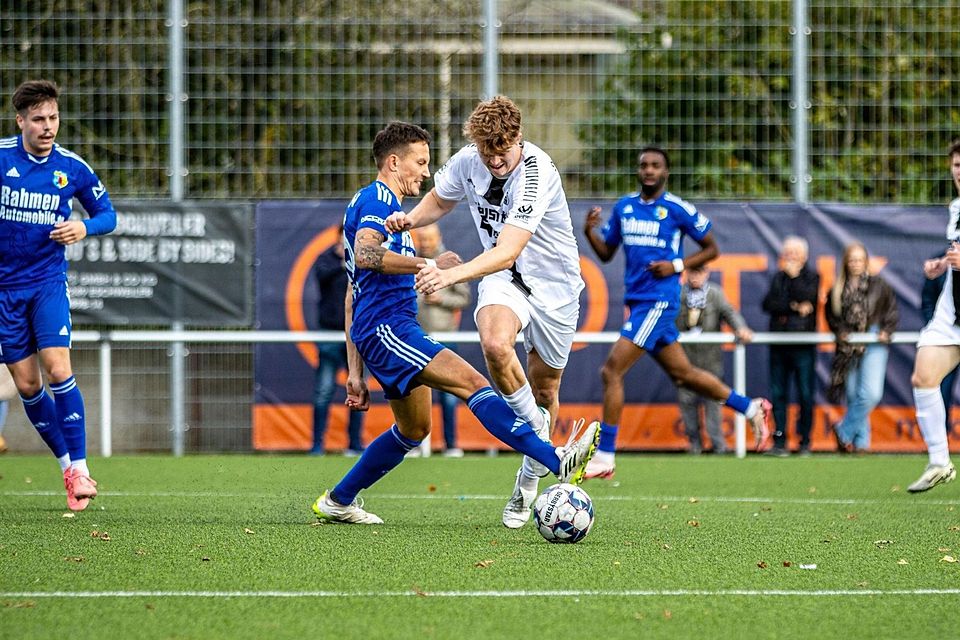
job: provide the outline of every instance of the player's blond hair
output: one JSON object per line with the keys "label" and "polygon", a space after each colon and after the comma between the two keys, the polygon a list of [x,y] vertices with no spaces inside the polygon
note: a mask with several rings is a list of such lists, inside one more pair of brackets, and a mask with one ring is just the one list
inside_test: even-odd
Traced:
{"label": "player's blond hair", "polygon": [[496,96],[490,99],[479,103],[464,124],[463,131],[466,138],[477,145],[480,152],[485,155],[502,155],[520,140],[521,132],[521,111],[512,100],[505,96]]}

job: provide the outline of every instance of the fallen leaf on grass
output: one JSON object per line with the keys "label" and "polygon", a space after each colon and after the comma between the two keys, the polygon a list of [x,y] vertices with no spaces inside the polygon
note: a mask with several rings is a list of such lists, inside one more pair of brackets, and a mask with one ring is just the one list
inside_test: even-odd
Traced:
{"label": "fallen leaf on grass", "polygon": [[856,584],[857,587],[863,588],[867,588],[869,585],[869,583],[865,581],[864,581]]}
{"label": "fallen leaf on grass", "polygon": [[908,565],[909,563],[906,559],[902,558],[897,561],[898,566],[899,565]]}
{"label": "fallen leaf on grass", "polygon": [[956,563],[959,561],[954,557],[949,555],[945,555],[940,561],[942,562],[949,563]]}
{"label": "fallen leaf on grass", "polygon": [[487,568],[492,565],[494,561],[491,559],[487,559],[485,560],[479,561],[474,564],[474,567],[479,568]]}
{"label": "fallen leaf on grass", "polygon": [[858,514],[847,514],[846,517],[847,520],[854,520],[858,519]]}
{"label": "fallen leaf on grass", "polygon": [[894,543],[894,541],[890,540],[878,540],[874,541],[874,543],[877,547],[882,549]]}
{"label": "fallen leaf on grass", "polygon": [[139,548],[138,548],[135,553],[139,556],[143,556],[147,554],[147,552],[145,549]]}
{"label": "fallen leaf on grass", "polygon": [[762,512],[767,512],[772,511],[772,507],[770,506],[764,506],[760,508],[761,513]]}
{"label": "fallen leaf on grass", "polygon": [[429,594],[418,587],[414,586],[412,590],[416,596],[421,597],[427,597],[430,595]]}
{"label": "fallen leaf on grass", "polygon": [[658,509],[662,510],[666,510],[669,509],[669,506],[670,505],[661,503],[656,505]]}
{"label": "fallen leaf on grass", "polygon": [[687,524],[692,527],[698,527],[700,526],[700,522],[696,520],[688,520]]}
{"label": "fallen leaf on grass", "polygon": [[62,559],[65,561],[70,561],[78,563],[80,563],[84,562],[85,558],[82,556],[67,556]]}
{"label": "fallen leaf on grass", "polygon": [[665,543],[661,545],[661,548],[665,550],[669,550],[672,549],[671,545]]}
{"label": "fallen leaf on grass", "polygon": [[32,482],[32,478],[28,477],[26,477],[25,476],[24,481],[27,484],[31,484]]}
{"label": "fallen leaf on grass", "polygon": [[956,525],[954,525],[947,528],[950,531],[960,531],[960,526]]}
{"label": "fallen leaf on grass", "polygon": [[949,547],[939,547],[938,550],[939,552],[944,553],[951,551],[951,548]]}
{"label": "fallen leaf on grass", "polygon": [[152,603],[147,603],[145,606],[146,609],[151,611],[155,609],[155,605],[151,604]]}
{"label": "fallen leaf on grass", "polygon": [[899,492],[901,489],[902,488],[898,485],[893,485],[891,488],[891,492]]}
{"label": "fallen leaf on grass", "polygon": [[699,499],[695,497],[692,497],[688,499],[689,504],[690,503],[698,503],[699,501]]}
{"label": "fallen leaf on grass", "polygon": [[766,562],[764,561],[759,561],[756,566],[761,569],[766,569],[768,566]]}
{"label": "fallen leaf on grass", "polygon": [[200,557],[202,562],[207,562],[211,561],[211,558],[207,556]]}
{"label": "fallen leaf on grass", "polygon": [[615,566],[619,567],[621,565],[620,561],[616,561],[612,564]]}
{"label": "fallen leaf on grass", "polygon": [[10,608],[32,608],[36,606],[34,601],[21,601],[19,602],[4,602],[4,606]]}
{"label": "fallen leaf on grass", "polygon": [[807,492],[812,494],[817,492],[817,488],[814,486],[810,486]]}
{"label": "fallen leaf on grass", "polygon": [[427,488],[428,492],[433,493],[437,491],[437,489],[436,485],[432,484],[429,484]]}
{"label": "fallen leaf on grass", "polygon": [[62,518],[66,518],[71,519],[76,517],[75,513],[71,512],[67,512],[62,514]]}
{"label": "fallen leaf on grass", "polygon": [[672,619],[672,612],[669,610],[664,610],[663,613],[663,618],[667,620],[668,620]]}
{"label": "fallen leaf on grass", "polygon": [[244,533],[250,535],[252,535],[256,533],[254,531],[250,529],[245,527],[243,530]]}
{"label": "fallen leaf on grass", "polygon": [[790,567],[792,566],[792,562],[790,561],[783,561],[782,565],[785,567]]}

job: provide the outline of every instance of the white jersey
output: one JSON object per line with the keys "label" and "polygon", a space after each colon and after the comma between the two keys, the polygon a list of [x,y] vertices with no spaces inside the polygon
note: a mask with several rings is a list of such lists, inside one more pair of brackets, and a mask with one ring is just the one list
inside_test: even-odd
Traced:
{"label": "white jersey", "polygon": [[434,176],[434,188],[437,195],[444,200],[457,201],[467,198],[482,245],[486,251],[494,247],[504,225],[509,224],[533,233],[511,269],[487,276],[509,279],[541,309],[556,309],[578,299],[584,286],[579,265],[579,251],[573,231],[570,213],[558,170],[545,152],[529,142],[523,142],[519,166],[506,179],[495,178],[484,165],[474,144],[468,145],[455,154]]}
{"label": "white jersey", "polygon": [[[960,346],[960,328],[956,323],[957,315],[953,287],[954,277],[958,274],[948,267],[943,288],[937,302],[933,318],[922,331],[917,346],[944,345],[955,345]],[[946,232],[947,240],[951,242],[960,242],[960,197],[949,203],[949,219]]]}

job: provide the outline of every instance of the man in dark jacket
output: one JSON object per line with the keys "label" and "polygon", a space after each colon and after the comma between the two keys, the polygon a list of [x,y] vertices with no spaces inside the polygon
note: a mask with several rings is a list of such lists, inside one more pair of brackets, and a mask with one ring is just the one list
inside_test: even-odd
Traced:
{"label": "man in dark jacket", "polygon": [[[776,426],[774,433],[774,446],[770,454],[784,457],[790,454],[787,445],[787,408],[791,380],[795,383],[799,412],[796,428],[801,454],[809,454],[814,405],[816,344],[797,345],[771,345],[769,349],[770,357],[770,394]],[[780,255],[781,268],[773,277],[770,288],[763,301],[763,310],[770,314],[770,332],[816,332],[816,322],[819,286],[819,275],[807,266],[809,248],[806,240],[796,236],[789,236],[784,239]]]}

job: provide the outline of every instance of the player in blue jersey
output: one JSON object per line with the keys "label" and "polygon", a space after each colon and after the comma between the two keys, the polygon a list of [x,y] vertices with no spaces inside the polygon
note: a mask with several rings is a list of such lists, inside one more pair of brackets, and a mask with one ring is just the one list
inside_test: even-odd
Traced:
{"label": "player in blue jersey", "polygon": [[[602,261],[608,262],[621,244],[625,254],[625,303],[631,312],[601,371],[604,395],[600,442],[597,453],[588,466],[585,477],[611,478],[615,470],[615,445],[624,402],[623,376],[648,351],[677,385],[686,387],[726,405],[745,415],[753,428],[758,449],[765,445],[769,436],[767,421],[771,403],[761,398],[752,400],[735,392],[712,373],[692,366],[679,342],[676,318],[680,305],[680,274],[685,268],[701,266],[719,255],[709,220],[693,206],[666,190],[669,168],[668,155],[662,148],[646,147],[638,155],[639,192],[623,198],[616,204],[609,219],[598,233],[601,209],[595,206],[588,212],[584,230],[589,243]],[[700,250],[688,257],[683,256],[683,236],[688,236],[700,245]]]}
{"label": "player in blue jersey", "polygon": [[353,294],[347,294],[346,327],[349,373],[347,385],[347,404],[354,410],[366,410],[370,401],[364,378],[364,365],[382,386],[396,422],[369,445],[355,465],[332,490],[324,492],[312,506],[319,519],[358,524],[381,524],[381,518],[363,509],[358,494],[401,463],[406,453],[419,446],[431,431],[431,388],[450,393],[463,400],[485,428],[506,444],[540,462],[563,482],[580,483],[586,465],[595,448],[600,425],[595,422],[560,449],[546,442],[497,395],[483,376],[458,355],[423,332],[416,319],[417,309],[414,275],[427,265],[449,268],[460,263],[459,257],[448,251],[434,260],[416,256],[410,231],[389,233],[384,226],[389,215],[400,211],[403,197],[419,195],[423,181],[429,178],[429,133],[414,125],[394,121],[376,135],[373,146],[378,172],[376,180],[353,196],[344,216],[344,237],[346,264]]}
{"label": "player in blue jersey", "polygon": [[[58,86],[47,80],[24,81],[14,92],[12,101],[21,135],[0,140],[0,328],[0,359],[11,371],[26,414],[61,465],[69,509],[81,512],[98,492],[87,467],[84,402],[72,372],[70,354],[72,328],[66,280],[67,265],[64,246],[78,242],[87,236],[109,233],[116,225],[116,214],[103,184],[84,159],[54,143],[59,129]],[[74,196],[81,202],[90,219],[70,220]],[[53,393],[53,399],[45,391],[41,369]]]}

